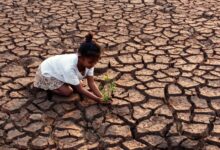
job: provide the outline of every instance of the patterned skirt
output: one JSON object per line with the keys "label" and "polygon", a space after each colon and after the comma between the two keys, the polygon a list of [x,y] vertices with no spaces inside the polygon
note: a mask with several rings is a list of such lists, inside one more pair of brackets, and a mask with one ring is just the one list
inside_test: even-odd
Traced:
{"label": "patterned skirt", "polygon": [[42,75],[40,67],[39,67],[36,73],[34,81],[34,87],[39,88],[46,90],[54,90],[59,88],[65,83],[53,77],[49,77]]}

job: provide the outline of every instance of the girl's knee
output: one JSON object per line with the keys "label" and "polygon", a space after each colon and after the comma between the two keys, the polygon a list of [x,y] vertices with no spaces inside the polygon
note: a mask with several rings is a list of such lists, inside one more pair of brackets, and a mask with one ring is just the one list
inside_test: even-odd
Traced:
{"label": "girl's knee", "polygon": [[63,95],[65,96],[69,96],[73,93],[73,89],[71,88],[67,88],[67,89],[63,91]]}
{"label": "girl's knee", "polygon": [[63,95],[68,97],[69,96],[74,92],[71,91],[66,91],[62,93]]}
{"label": "girl's knee", "polygon": [[55,90],[52,90],[56,93],[60,95],[67,96],[67,97],[71,95],[73,93],[73,89],[70,87],[63,87]]}

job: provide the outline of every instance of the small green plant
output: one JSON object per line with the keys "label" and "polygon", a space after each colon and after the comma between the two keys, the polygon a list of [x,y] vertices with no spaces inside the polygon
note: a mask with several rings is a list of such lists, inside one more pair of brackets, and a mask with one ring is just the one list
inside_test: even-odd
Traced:
{"label": "small green plant", "polygon": [[105,102],[109,102],[107,101],[111,100],[111,96],[114,91],[115,91],[116,85],[114,81],[111,82],[111,81],[108,75],[104,75],[104,76],[103,78],[104,82],[101,86],[100,84],[99,90],[100,88],[102,95],[103,93],[103,99]]}

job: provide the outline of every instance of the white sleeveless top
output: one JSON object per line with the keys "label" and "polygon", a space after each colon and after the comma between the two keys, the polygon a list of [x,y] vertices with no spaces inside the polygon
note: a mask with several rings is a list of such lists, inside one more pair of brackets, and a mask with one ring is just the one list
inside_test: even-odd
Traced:
{"label": "white sleeveless top", "polygon": [[53,56],[48,58],[41,63],[40,67],[42,75],[48,77],[53,77],[65,83],[71,84],[72,85],[76,85],[80,84],[80,80],[87,76],[93,76],[94,74],[94,67],[90,69],[86,68],[85,73],[83,76],[79,71],[77,67],[78,60],[78,56],[75,52],[74,54],[66,54]]}

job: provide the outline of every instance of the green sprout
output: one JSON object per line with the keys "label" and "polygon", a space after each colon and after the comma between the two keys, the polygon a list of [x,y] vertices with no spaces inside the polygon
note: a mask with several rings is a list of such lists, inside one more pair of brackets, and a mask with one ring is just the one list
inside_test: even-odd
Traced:
{"label": "green sprout", "polygon": [[104,90],[101,91],[103,95],[103,99],[106,103],[107,102],[110,100],[110,96],[109,96],[108,92],[107,92]]}
{"label": "green sprout", "polygon": [[110,82],[111,81],[108,75],[104,75],[103,79],[104,81],[103,85],[100,85],[99,88],[100,89],[102,94],[103,94],[103,99],[105,102],[109,102],[107,101],[111,100],[111,96],[114,91],[115,91],[116,87],[116,85],[114,81]]}

